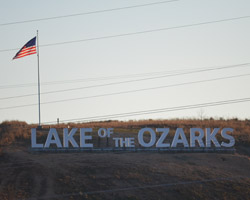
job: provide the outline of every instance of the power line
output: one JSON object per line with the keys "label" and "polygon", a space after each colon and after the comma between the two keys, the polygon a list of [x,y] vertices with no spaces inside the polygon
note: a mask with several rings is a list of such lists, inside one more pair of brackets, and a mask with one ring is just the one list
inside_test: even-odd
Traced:
{"label": "power line", "polygon": [[[250,63],[243,63],[245,64],[232,65],[220,67],[211,68],[207,69],[200,69],[195,71],[179,73],[175,74],[170,74],[154,77],[145,78],[141,79],[137,79],[125,81],[116,82],[104,84],[101,84],[89,86],[74,88],[65,89],[46,92],[41,93],[42,95],[47,94],[51,94],[64,92],[80,90],[85,89],[101,87],[115,85],[142,81],[158,79],[163,78],[176,76],[190,74],[203,72],[210,71],[226,69],[231,68],[241,67],[245,67],[249,65]],[[34,93],[32,94],[28,94],[24,95],[14,96],[0,98],[0,100],[5,100],[9,99],[26,97],[35,96],[38,94]],[[233,78],[245,76],[249,75],[250,74],[246,74],[242,75],[239,75],[227,77],[226,78]],[[217,80],[225,79],[225,77],[224,78],[216,79]]]}
{"label": "power line", "polygon": [[150,6],[163,4],[175,2],[179,1],[181,0],[169,0],[167,1],[154,2],[152,3],[142,4],[131,6],[121,7],[109,9],[93,11],[80,13],[65,15],[58,16],[52,17],[42,18],[27,20],[11,22],[0,24],[0,26],[5,26],[17,24],[27,23],[31,22],[44,21],[56,19],[58,19],[72,17],[87,15],[102,13],[109,12],[117,11],[122,10],[135,8],[144,7]]}
{"label": "power line", "polygon": [[[208,69],[212,67],[207,67],[205,68],[192,68],[179,70],[163,71],[151,72],[145,73],[129,74],[119,75],[107,76],[95,77],[79,79],[62,80],[56,81],[43,82],[42,85],[51,85],[64,84],[81,82],[102,81],[116,79],[128,79],[136,77],[152,76],[162,74],[170,74],[187,71],[191,71],[201,69]],[[0,89],[16,88],[25,87],[31,87],[36,86],[37,88],[37,83],[26,83],[24,84],[0,85]]]}
{"label": "power line", "polygon": [[[75,40],[62,42],[40,45],[40,47],[44,47],[55,46],[59,45],[70,44],[74,43],[91,41],[98,40],[115,38],[127,36],[137,35],[149,33],[164,31],[175,29],[185,28],[199,26],[204,25],[217,23],[229,21],[233,21],[237,20],[250,18],[250,16],[242,16],[240,17],[230,18],[218,20],[203,22],[190,24],[178,26],[168,27],[164,28],[154,29],[142,31],[133,32],[120,34],[114,35],[104,36],[92,38],[83,39],[79,40]],[[4,52],[13,51],[19,50],[21,48],[17,48],[13,49],[8,49],[0,50],[0,52]]]}
{"label": "power line", "polygon": [[232,21],[246,18],[250,18],[250,16],[243,16],[241,17],[231,18],[219,20],[204,22],[193,24],[184,25],[180,26],[170,27],[157,29],[153,29],[144,31],[135,32],[122,34],[114,35],[107,36],[94,38],[85,39],[81,40],[77,40],[64,42],[50,44],[40,45],[44,47],[48,46],[52,46],[66,44],[80,42],[82,42],[94,40],[105,39],[119,37],[142,34],[154,32],[164,31],[174,29],[184,28],[189,27],[202,25],[216,23],[228,21]]}
{"label": "power line", "polygon": [[[128,79],[136,77],[143,77],[160,75],[165,74],[174,74],[182,72],[193,71],[201,69],[210,69],[215,67],[201,67],[199,68],[193,68],[177,70],[165,71],[159,71],[143,73],[128,74],[120,75],[107,76],[95,77],[79,79],[62,80],[56,81],[43,82],[42,85],[51,85],[64,84],[68,84],[80,82],[102,81],[116,79]],[[26,83],[24,84],[0,85],[0,89],[18,88],[23,87],[31,87],[36,86],[37,88],[37,83]],[[250,64],[250,63],[245,63],[244,65]],[[240,65],[242,64],[238,64],[236,65]]]}
{"label": "power line", "polygon": [[[166,88],[171,87],[181,86],[191,84],[193,84],[207,82],[219,80],[233,78],[247,76],[249,76],[250,74],[242,74],[244,75],[239,75],[226,77],[210,79],[206,80],[195,81],[182,83],[156,87],[147,88],[132,90],[125,91],[119,92],[109,93],[98,95],[88,96],[75,98],[58,100],[54,101],[50,101],[41,103],[42,104],[49,104],[65,102],[79,100],[95,98],[100,97],[117,95],[124,94],[139,92],[151,90]],[[26,107],[35,106],[37,106],[37,104],[28,104],[24,105],[19,105],[15,106],[7,107],[0,108],[0,110],[4,110],[9,109]]]}
{"label": "power line", "polygon": [[[107,119],[133,116],[143,115],[159,113],[166,112],[170,112],[184,110],[198,108],[210,107],[223,105],[239,103],[245,102],[249,102],[250,100],[250,98],[240,98],[242,99],[224,100],[226,101],[209,102],[205,103],[188,105],[173,107],[164,108],[148,110],[139,111],[135,112],[131,112],[114,114],[97,116],[81,118],[64,120],[61,120],[61,122],[86,122],[91,120],[92,121],[98,121]],[[57,123],[54,121],[50,121],[52,122],[45,122],[42,124],[52,124]]]}

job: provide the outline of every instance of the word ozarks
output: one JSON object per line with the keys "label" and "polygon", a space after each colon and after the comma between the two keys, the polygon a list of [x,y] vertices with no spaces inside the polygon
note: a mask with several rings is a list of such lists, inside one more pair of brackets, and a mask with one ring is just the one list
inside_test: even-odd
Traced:
{"label": "word ozarks", "polygon": [[154,130],[151,128],[144,128],[140,129],[136,137],[121,137],[120,138],[121,134],[115,134],[117,137],[114,136],[114,128],[101,128],[94,134],[92,128],[72,128],[70,131],[68,128],[64,128],[61,134],[54,128],[50,129],[46,137],[46,141],[41,141],[42,137],[37,140],[37,132],[34,127],[31,131],[31,148],[38,148],[49,149],[52,145],[58,148],[78,148],[85,149],[95,148],[93,137],[96,133],[98,139],[105,138],[111,142],[110,145],[115,148],[134,148],[139,146],[145,148],[173,148],[177,147],[192,148],[196,147],[207,148],[213,147],[218,148],[222,147],[229,148],[234,146],[235,140],[233,136],[232,137],[233,129],[231,128],[222,128],[224,129],[216,128],[213,129],[209,128],[205,128],[204,130],[200,128],[191,128],[187,134],[182,128],[178,128],[174,130],[174,135],[170,136],[170,128],[157,128]]}

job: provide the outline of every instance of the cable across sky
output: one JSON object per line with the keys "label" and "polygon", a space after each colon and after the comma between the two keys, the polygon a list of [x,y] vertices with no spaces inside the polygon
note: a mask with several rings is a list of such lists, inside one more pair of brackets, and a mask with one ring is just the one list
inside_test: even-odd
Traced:
{"label": "cable across sky", "polygon": [[[183,110],[199,108],[210,107],[223,105],[241,103],[250,101],[250,98],[242,98],[240,99],[234,99],[221,101],[211,102],[202,103],[198,104],[186,105],[174,107],[163,108],[147,110],[138,111],[134,112],[120,113],[108,115],[103,115],[90,117],[80,118],[74,119],[60,120],[61,123],[72,122],[80,122],[97,121],[114,118],[128,117],[130,116],[145,115],[159,113],[166,112],[170,112]],[[52,124],[56,123],[56,121],[53,121],[49,122],[44,122],[44,124]]]}
{"label": "cable across sky", "polygon": [[[193,71],[201,69],[209,69],[214,67],[201,67],[199,68],[192,68],[175,70],[167,71],[158,71],[142,73],[124,74],[123,75],[119,74],[120,75],[107,76],[91,77],[87,78],[71,79],[65,80],[51,81],[43,82],[42,84],[43,86],[52,85],[69,84],[73,83],[86,82],[91,82],[104,81],[118,79],[129,79],[139,77],[147,77],[160,75],[165,74],[176,74],[182,72]],[[18,83],[20,84],[6,85],[0,85],[0,89],[20,88],[23,87],[37,87],[37,83]]]}
{"label": "cable across sky", "polygon": [[[42,95],[47,94],[51,94],[64,92],[80,90],[92,88],[102,87],[115,85],[128,83],[145,81],[150,80],[158,79],[176,76],[192,74],[197,73],[205,72],[210,71],[227,69],[234,68],[245,67],[249,67],[249,65],[250,63],[242,63],[244,64],[231,65],[219,67],[210,68],[206,69],[201,69],[185,72],[178,73],[174,74],[170,74],[153,77],[138,79],[123,81],[109,83],[103,84],[94,85],[90,86],[86,86],[82,87],[65,89],[46,92],[41,93]],[[0,98],[0,100],[4,100],[16,98],[20,98],[24,97],[35,96],[38,94],[34,93],[32,94],[28,94],[15,96],[5,97]],[[238,75],[220,78],[212,79],[208,81],[221,80],[231,78],[241,77],[250,75],[250,74],[241,74],[243,75]],[[200,82],[207,82],[208,80],[201,80],[202,81],[197,81]],[[197,83],[198,82],[196,82],[189,82],[184,84]],[[161,88],[163,87],[153,87],[154,89]]]}
{"label": "cable across sky", "polygon": [[[88,78],[76,79],[63,80],[53,81],[43,82],[42,84],[43,86],[52,85],[69,84],[73,83],[86,82],[93,82],[110,80],[117,79],[129,79],[139,77],[147,77],[160,75],[167,74],[177,74],[187,72],[193,72],[199,70],[204,70],[208,69],[209,70],[213,68],[218,68],[218,66],[214,67],[206,67],[192,68],[175,70],[167,71],[158,71],[142,73],[132,74],[128,74],[108,76],[92,77]],[[20,83],[19,84],[9,85],[0,85],[0,89],[18,88],[25,87],[37,87],[37,83],[23,83],[25,84]],[[250,64],[250,63],[245,63],[241,64],[237,64],[233,65],[221,66],[226,68],[227,66],[230,68],[234,66],[239,66],[239,67]]]}
{"label": "cable across sky", "polygon": [[[14,4],[4,0],[0,9],[1,20],[0,24],[1,36],[1,44],[0,51],[1,63],[0,102],[1,120],[23,120],[34,124],[37,120],[37,95],[41,94],[42,116],[43,121],[50,121],[92,116],[100,116],[115,113],[124,113],[128,112],[182,105],[192,105],[196,103],[209,102],[247,97],[247,91],[249,90],[250,62],[247,52],[250,51],[249,29],[250,17],[250,2],[242,0],[237,1],[233,0],[208,1],[176,0],[118,1],[101,2],[97,3],[92,1],[62,2],[56,0],[52,2],[40,1],[35,4],[24,4],[16,0]],[[230,106],[205,108],[206,117],[215,117],[249,119],[248,103],[240,103]],[[13,61],[12,58],[28,40],[34,37],[37,30],[39,30],[39,43],[41,84],[41,92],[38,92],[37,58],[33,56]],[[170,117],[175,118],[192,117],[198,113],[199,108],[185,112],[176,112],[169,114],[162,113],[144,116],[153,119]],[[136,120],[145,119],[143,115],[130,118]]]}
{"label": "cable across sky", "polygon": [[[106,39],[116,38],[128,36],[138,35],[150,33],[165,31],[176,29],[180,29],[185,28],[199,26],[205,25],[218,23],[232,21],[240,20],[245,19],[249,19],[250,17],[250,15],[246,16],[243,16],[231,18],[222,19],[218,20],[201,22],[177,26],[167,27],[163,28],[146,30],[142,31],[130,32],[121,34],[104,36],[97,37],[84,39],[75,40],[62,42],[53,43],[47,44],[42,44],[38,46],[40,47],[46,47],[62,45],[70,44],[75,43],[91,41]],[[21,49],[19,48],[16,48],[12,49],[6,49],[0,50],[0,54],[2,52],[15,51]]]}
{"label": "cable across sky", "polygon": [[141,4],[132,6],[128,6],[116,8],[114,8],[102,10],[93,11],[80,13],[65,15],[50,17],[36,19],[32,19],[28,20],[19,21],[4,23],[0,24],[0,26],[5,26],[19,24],[28,23],[32,22],[45,21],[59,19],[71,17],[74,17],[88,15],[101,13],[117,11],[129,9],[136,8],[145,7],[149,6],[160,5],[174,2],[181,1],[179,0],[168,0],[166,1],[162,1],[150,3],[145,4]]}
{"label": "cable across sky", "polygon": [[[73,101],[87,99],[102,97],[109,96],[125,94],[139,92],[152,90],[159,89],[174,87],[180,86],[193,84],[200,83],[215,81],[228,79],[240,77],[249,76],[250,74],[243,74],[241,75],[231,76],[218,78],[203,80],[188,82],[176,84],[161,86],[154,87],[148,88],[139,89],[126,91],[117,92],[102,94],[90,96],[81,97],[68,99],[55,100],[55,101],[42,102],[41,104],[51,104],[56,103]],[[20,108],[33,106],[37,106],[37,104],[27,104],[25,105],[19,105],[7,107],[0,108],[0,110],[12,109],[16,108]]]}

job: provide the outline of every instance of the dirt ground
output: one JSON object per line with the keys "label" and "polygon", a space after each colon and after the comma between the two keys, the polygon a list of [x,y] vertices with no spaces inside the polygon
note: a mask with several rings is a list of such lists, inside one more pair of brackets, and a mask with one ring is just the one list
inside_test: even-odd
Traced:
{"label": "dirt ground", "polygon": [[98,199],[180,199],[250,199],[250,157],[246,155],[236,153],[232,154],[206,153],[116,153],[112,152],[108,153],[31,153],[27,147],[19,143],[16,143],[9,146],[4,149],[4,155],[0,157],[0,200],[11,199]]}

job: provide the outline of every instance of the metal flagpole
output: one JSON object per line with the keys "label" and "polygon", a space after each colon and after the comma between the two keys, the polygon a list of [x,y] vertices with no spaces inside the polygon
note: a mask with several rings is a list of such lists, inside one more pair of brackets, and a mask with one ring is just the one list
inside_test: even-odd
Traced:
{"label": "metal flagpole", "polygon": [[38,29],[37,31],[37,54],[38,68],[38,102],[39,116],[39,123],[38,128],[42,128],[41,125],[41,116],[40,101],[40,76],[39,61],[39,48],[38,33]]}

